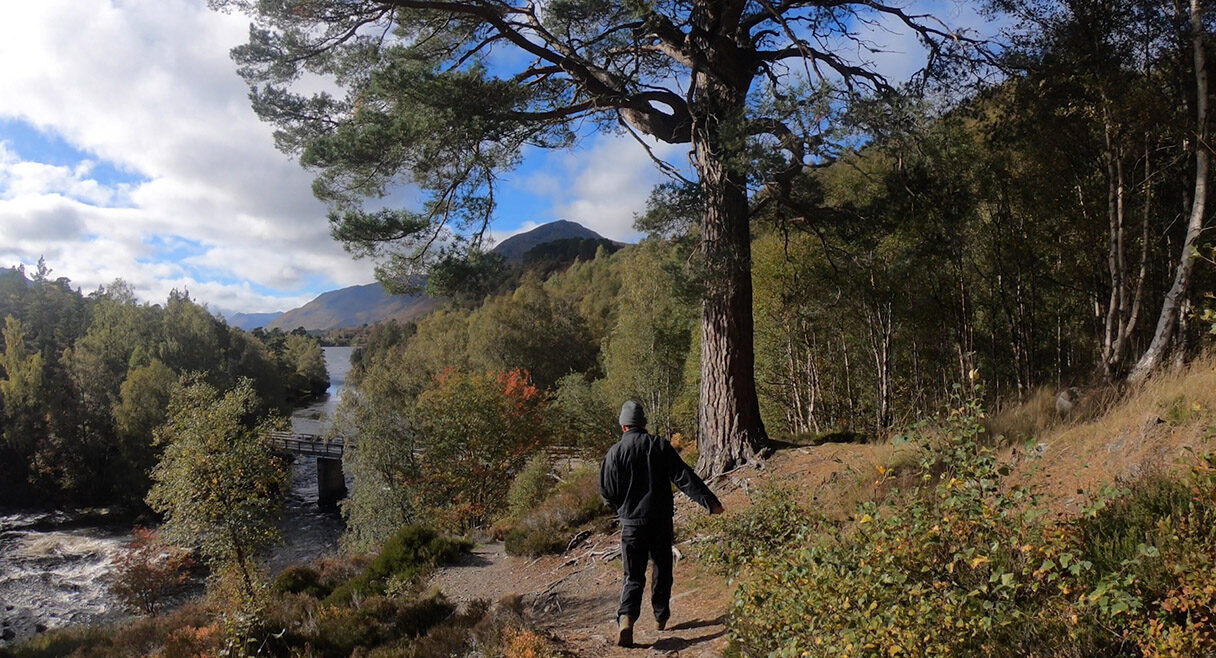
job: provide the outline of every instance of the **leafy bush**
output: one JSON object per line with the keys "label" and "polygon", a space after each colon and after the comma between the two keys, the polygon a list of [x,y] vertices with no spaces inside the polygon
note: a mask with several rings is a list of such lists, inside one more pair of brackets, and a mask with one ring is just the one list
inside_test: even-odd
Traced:
{"label": "leafy bush", "polygon": [[1216,457],[1203,458],[1185,484],[1154,477],[1095,502],[1079,519],[1050,520],[1032,493],[1003,483],[1007,469],[989,448],[978,404],[960,404],[942,424],[940,435],[921,428],[912,436],[922,448],[920,484],[881,503],[863,503],[849,522],[833,523],[799,511],[781,494],[763,496],[754,509],[730,521],[719,521],[723,534],[706,552],[741,577],[728,624],[735,648],[744,655],[855,656],[902,655],[1073,656],[1211,655],[1216,649],[1216,618]]}
{"label": "leafy bush", "polygon": [[189,552],[164,544],[155,530],[137,526],[133,530],[132,543],[115,559],[115,573],[109,589],[129,607],[148,615],[156,614],[164,603],[172,596],[180,592],[187,581],[193,562]]}
{"label": "leafy bush", "polygon": [[515,369],[497,374],[471,375],[447,372],[439,380],[437,387],[420,395],[415,410],[419,436],[425,437],[419,447],[428,457],[419,464],[418,478],[410,486],[414,487],[419,510],[425,510],[436,523],[467,529],[482,525],[503,512],[507,501],[505,494],[515,473],[521,470],[529,457],[551,439],[546,413],[547,395],[530,382],[527,371]]}
{"label": "leafy bush", "polygon": [[1200,415],[1203,410],[1202,404],[1187,399],[1186,395],[1181,395],[1161,405],[1161,418],[1171,425],[1175,426],[1184,425]]}
{"label": "leafy bush", "polygon": [[66,656],[77,658],[109,658],[115,656],[141,656],[153,653],[151,647],[165,647],[160,655],[183,656],[217,655],[223,643],[223,637],[215,625],[210,611],[198,604],[186,604],[160,616],[138,618],[124,625],[112,626],[77,626],[51,630],[36,636],[0,654],[17,658],[48,658]]}
{"label": "leafy bush", "polygon": [[334,589],[326,600],[329,603],[345,604],[351,602],[353,597],[383,594],[392,581],[413,583],[435,567],[450,561],[459,553],[472,549],[472,543],[466,540],[443,537],[430,528],[419,525],[412,525],[401,529],[385,542],[376,558],[358,575]]}
{"label": "leafy bush", "polygon": [[313,567],[308,565],[295,565],[284,570],[276,577],[271,590],[277,593],[304,594],[316,598],[324,598],[332,591],[332,587],[327,586],[321,582],[321,573]]}
{"label": "leafy bush", "polygon": [[551,461],[544,452],[539,452],[529,460],[524,468],[513,481],[507,495],[509,517],[515,519],[521,518],[540,504],[553,489],[557,482],[550,474],[552,467]]}
{"label": "leafy bush", "polygon": [[1209,454],[1200,459],[1185,482],[1172,482],[1160,476],[1152,476],[1115,500],[1103,501],[1073,525],[1079,542],[1096,565],[1101,565],[1097,581],[1085,600],[1097,609],[1104,626],[1117,632],[1121,639],[1136,646],[1142,656],[1196,656],[1216,654],[1216,455]]}
{"label": "leafy bush", "polygon": [[1176,511],[1186,509],[1191,501],[1191,493],[1186,483],[1160,474],[1153,474],[1125,489],[1108,489],[1071,525],[1084,557],[1093,563],[1097,572],[1105,573],[1121,569],[1126,561],[1140,557],[1142,545],[1162,548],[1173,539],[1174,532],[1169,521]]}
{"label": "leafy bush", "polygon": [[505,551],[511,555],[533,557],[547,554],[560,553],[567,547],[570,537],[562,524],[547,519],[542,521],[533,522],[526,525],[518,525],[507,532],[505,539]]}
{"label": "leafy bush", "polygon": [[357,647],[372,647],[398,638],[418,636],[451,616],[456,608],[441,594],[437,594],[417,600],[399,599],[378,596],[365,599],[358,607],[325,606],[320,609],[315,637],[307,638],[327,656],[349,656]]}
{"label": "leafy bush", "polygon": [[1059,590],[1060,572],[1077,562],[1051,541],[1032,501],[1020,491],[1002,492],[999,483],[1004,470],[992,452],[980,444],[984,432],[977,407],[966,404],[945,420],[947,441],[936,445],[923,435],[926,486],[889,505],[863,504],[850,524],[804,523],[776,555],[755,555],[741,561],[755,565],[756,578],[741,585],[732,611],[731,632],[746,655],[776,652],[799,655],[857,655],[910,653],[972,655],[997,655],[1013,646],[1023,655],[1045,651],[1041,639],[1054,637],[1061,620],[1050,596]]}
{"label": "leafy bush", "polygon": [[534,556],[563,551],[579,526],[609,511],[598,494],[598,468],[594,465],[585,465],[567,475],[566,479],[556,487],[551,495],[522,518],[506,535],[505,547],[508,554]]}
{"label": "leafy bush", "polygon": [[697,516],[689,529],[692,534],[706,533],[712,540],[698,548],[699,557],[708,563],[730,573],[736,572],[754,560],[764,558],[774,547],[788,545],[809,528],[816,528],[821,519],[798,505],[795,493],[785,487],[771,486],[758,490],[748,507],[728,516]]}
{"label": "leafy bush", "polygon": [[552,647],[551,640],[534,630],[526,629],[511,631],[503,649],[503,658],[555,658],[560,654]]}

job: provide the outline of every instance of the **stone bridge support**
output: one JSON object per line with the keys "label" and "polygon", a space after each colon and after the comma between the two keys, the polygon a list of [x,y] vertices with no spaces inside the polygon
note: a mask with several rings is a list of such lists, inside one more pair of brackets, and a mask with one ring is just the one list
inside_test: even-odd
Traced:
{"label": "stone bridge support", "polygon": [[325,507],[333,506],[347,495],[347,491],[342,466],[342,460],[338,458],[317,457],[317,483],[318,505]]}

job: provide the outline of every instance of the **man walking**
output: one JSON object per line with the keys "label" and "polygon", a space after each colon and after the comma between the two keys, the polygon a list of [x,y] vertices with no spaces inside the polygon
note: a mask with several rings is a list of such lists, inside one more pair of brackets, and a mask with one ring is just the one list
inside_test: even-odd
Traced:
{"label": "man walking", "polygon": [[664,630],[670,615],[669,602],[673,578],[672,574],[673,500],[670,483],[674,483],[693,500],[715,514],[723,512],[723,507],[717,498],[664,438],[651,435],[646,431],[647,421],[641,404],[628,400],[621,409],[619,421],[623,431],[623,437],[610,448],[601,466],[599,492],[609,506],[616,510],[620,519],[624,581],[618,612],[618,645],[628,647],[633,645],[633,624],[640,615],[647,563],[653,559],[654,565],[651,603],[659,631]]}

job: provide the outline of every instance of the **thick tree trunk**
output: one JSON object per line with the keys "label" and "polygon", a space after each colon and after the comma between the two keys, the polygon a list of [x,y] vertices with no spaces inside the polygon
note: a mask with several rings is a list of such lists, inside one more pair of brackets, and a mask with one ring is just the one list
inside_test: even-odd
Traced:
{"label": "thick tree trunk", "polygon": [[759,409],[754,370],[754,336],[749,205],[745,173],[732,156],[739,153],[738,134],[748,87],[754,72],[747,67],[730,37],[714,28],[723,22],[728,3],[703,3],[694,10],[694,22],[698,27],[695,47],[703,54],[707,69],[694,72],[692,143],[705,203],[701,226],[701,254],[706,268],[702,304],[701,379],[697,470],[704,475],[717,475],[758,459],[758,452],[766,436]]}
{"label": "thick tree trunk", "polygon": [[1195,151],[1196,168],[1193,199],[1186,234],[1172,284],[1165,298],[1151,344],[1133,368],[1128,380],[1135,382],[1143,380],[1159,369],[1173,340],[1181,310],[1185,304],[1190,285],[1195,258],[1194,253],[1204,222],[1210,161],[1207,140],[1208,83],[1205,48],[1205,32],[1199,0],[1190,0],[1190,13],[1197,96]]}
{"label": "thick tree trunk", "polygon": [[707,281],[702,305],[701,384],[699,411],[699,455],[697,470],[704,475],[719,474],[757,459],[757,452],[766,435],[760,416],[755,382],[749,220],[747,198],[741,175],[729,173],[723,163],[698,145],[698,161],[706,204],[702,228],[703,253],[707,269]]}

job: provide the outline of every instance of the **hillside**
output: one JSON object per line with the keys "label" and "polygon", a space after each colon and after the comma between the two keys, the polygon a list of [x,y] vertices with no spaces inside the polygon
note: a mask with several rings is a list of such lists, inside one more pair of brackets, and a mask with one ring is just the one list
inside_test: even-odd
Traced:
{"label": "hillside", "polygon": [[[314,331],[353,327],[390,320],[406,322],[418,319],[438,306],[440,300],[432,299],[424,291],[411,295],[389,295],[378,282],[326,292],[301,307],[282,313],[237,313],[228,317],[228,323],[246,330],[261,327],[289,331],[298,327]],[[592,255],[596,246],[619,247],[620,243],[609,241],[593,231],[571,221],[558,220],[508,238],[493,249],[513,265],[527,265],[525,256],[541,245],[563,242],[579,256],[578,248],[590,245]],[[547,265],[551,260],[560,260],[561,254],[546,253],[542,257]],[[546,270],[551,271],[556,266],[550,265]]]}
{"label": "hillside", "polygon": [[227,323],[231,326],[249,331],[259,327],[265,327],[275,320],[283,315],[283,312],[265,312],[263,313],[233,313],[225,316]]}
{"label": "hillside", "polygon": [[[708,522],[704,512],[683,497],[677,497],[677,560],[671,628],[663,633],[656,631],[645,607],[637,628],[637,647],[650,655],[721,656],[727,649],[726,628],[739,622],[731,617],[733,591],[742,581],[728,582],[707,558],[706,547],[718,542],[748,546],[748,534],[714,539],[715,528],[762,534],[764,509],[772,503],[771,491],[790,493],[796,506],[848,523],[862,502],[883,499],[919,480],[915,465],[919,449],[909,444],[882,442],[870,444],[783,445],[759,470],[745,469],[710,482],[728,510],[722,522]],[[1133,487],[1146,477],[1164,473],[1180,478],[1208,450],[1216,419],[1216,363],[1210,358],[1199,361],[1186,371],[1161,378],[1113,403],[1095,394],[1082,402],[1090,407],[1063,417],[1037,398],[991,420],[995,432],[1006,431],[1000,423],[1018,423],[1033,415],[1046,422],[1029,452],[1021,441],[998,450],[1000,460],[1014,469],[1007,486],[1030,487],[1043,495],[1046,510],[1070,519],[1109,486]],[[559,649],[575,656],[638,656],[638,651],[613,647],[615,610],[620,587],[619,530],[594,532],[572,542],[573,547],[562,554],[533,559],[507,555],[499,543],[484,544],[455,565],[441,569],[429,582],[457,602],[508,600],[518,595],[533,624],[547,632]]]}
{"label": "hillside", "polygon": [[290,330],[300,327],[310,330],[324,330],[371,324],[392,319],[404,322],[420,317],[437,306],[438,301],[429,297],[423,292],[411,295],[389,295],[380,283],[371,283],[324,293],[301,307],[287,312],[268,324],[266,328]]}

